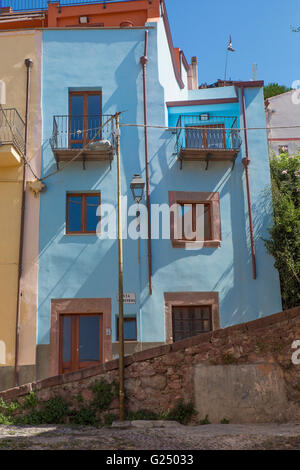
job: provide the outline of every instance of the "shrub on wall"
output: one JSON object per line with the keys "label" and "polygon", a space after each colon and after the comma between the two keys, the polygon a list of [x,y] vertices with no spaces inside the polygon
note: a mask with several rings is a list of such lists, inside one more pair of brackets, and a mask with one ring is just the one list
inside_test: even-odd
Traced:
{"label": "shrub on wall", "polygon": [[270,240],[265,240],[265,244],[268,251],[275,259],[275,266],[279,272],[283,307],[285,309],[291,308],[300,305],[300,156],[290,156],[283,154],[278,157],[273,157],[270,162],[272,187],[273,205],[273,225],[269,228]]}

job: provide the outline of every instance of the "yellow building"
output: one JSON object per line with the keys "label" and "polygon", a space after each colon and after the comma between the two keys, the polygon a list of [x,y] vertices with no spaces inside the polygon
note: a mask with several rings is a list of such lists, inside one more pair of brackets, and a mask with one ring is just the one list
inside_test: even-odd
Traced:
{"label": "yellow building", "polygon": [[[0,70],[0,97],[1,101],[0,114],[0,390],[31,381],[35,379],[35,350],[37,287],[38,233],[39,198],[26,189],[26,182],[35,179],[33,174],[40,175],[41,134],[41,31],[24,30],[22,31],[0,31],[0,49],[1,53]],[[24,165],[25,160],[29,161],[30,165]]]}

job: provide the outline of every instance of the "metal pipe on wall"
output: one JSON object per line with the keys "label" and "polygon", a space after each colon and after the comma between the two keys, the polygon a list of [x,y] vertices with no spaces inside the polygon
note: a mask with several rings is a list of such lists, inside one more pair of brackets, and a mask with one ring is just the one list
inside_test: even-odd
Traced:
{"label": "metal pipe on wall", "polygon": [[20,320],[20,316],[21,296],[20,287],[22,272],[22,259],[23,253],[24,231],[25,207],[25,201],[26,181],[25,167],[28,148],[28,132],[29,110],[30,88],[30,73],[33,62],[30,58],[26,58],[24,62],[27,69],[26,90],[25,117],[25,134],[24,138],[25,142],[24,148],[25,148],[24,154],[23,165],[22,184],[23,184],[21,199],[21,215],[20,228],[19,251],[18,276],[17,298],[16,321],[15,357],[14,380],[14,386],[19,386],[19,372],[18,368],[19,362],[19,342]]}
{"label": "metal pipe on wall", "polygon": [[143,94],[144,116],[144,131],[145,153],[145,162],[146,184],[146,199],[148,218],[148,237],[147,241],[148,251],[148,262],[149,284],[149,294],[152,295],[152,264],[151,241],[151,223],[150,200],[149,170],[148,147],[148,130],[147,123],[148,125],[147,112],[147,81],[146,66],[148,62],[147,51],[148,53],[148,32],[146,29],[145,34],[144,51],[144,55],[139,59],[142,65],[143,75]]}
{"label": "metal pipe on wall", "polygon": [[117,180],[118,202],[118,292],[119,314],[119,339],[118,337],[119,345],[119,415],[120,421],[125,421],[125,400],[124,377],[124,316],[123,293],[123,254],[122,231],[122,209],[121,200],[122,196],[121,189],[121,177],[120,154],[120,137],[119,116],[118,112],[115,117],[116,121],[116,143],[117,165]]}
{"label": "metal pipe on wall", "polygon": [[250,235],[251,249],[252,263],[253,275],[253,279],[257,279],[256,265],[255,242],[254,243],[253,224],[251,203],[250,185],[249,176],[249,166],[250,162],[249,153],[248,139],[247,128],[246,111],[245,100],[244,87],[240,86],[241,89],[242,105],[244,128],[245,145],[246,157],[242,160],[245,170],[246,181],[247,199],[248,205],[249,223]]}

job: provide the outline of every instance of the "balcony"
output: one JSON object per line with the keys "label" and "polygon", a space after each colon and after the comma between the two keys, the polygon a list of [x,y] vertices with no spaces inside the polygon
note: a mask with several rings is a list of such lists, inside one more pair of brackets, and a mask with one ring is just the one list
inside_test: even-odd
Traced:
{"label": "balcony", "polygon": [[25,126],[24,122],[15,108],[2,108],[0,105],[0,167],[15,167],[21,165],[25,152]]}
{"label": "balcony", "polygon": [[233,168],[242,143],[238,126],[238,117],[212,116],[208,114],[199,114],[197,115],[180,115],[176,127],[176,153],[180,163],[181,170],[183,161],[202,161],[206,162],[206,171],[208,168],[209,162],[228,161],[232,163]]}
{"label": "balcony", "polygon": [[59,115],[53,117],[53,131],[50,143],[58,168],[61,161],[82,161],[84,170],[86,161],[109,161],[111,167],[111,162],[113,158],[115,143],[114,118],[105,124],[112,116],[110,115]]}
{"label": "balcony", "polygon": [[[69,6],[91,4],[97,3],[98,4],[102,4],[102,6],[105,10],[107,4],[112,4],[110,3],[129,1],[127,0],[56,0],[58,1],[53,0],[49,2],[48,0],[0,0],[0,15],[1,13],[1,8],[4,9],[11,8],[13,12],[26,11],[33,11],[37,10],[39,11],[44,10],[48,10],[48,3],[58,3],[62,6]],[[130,0],[135,1],[137,0]]]}

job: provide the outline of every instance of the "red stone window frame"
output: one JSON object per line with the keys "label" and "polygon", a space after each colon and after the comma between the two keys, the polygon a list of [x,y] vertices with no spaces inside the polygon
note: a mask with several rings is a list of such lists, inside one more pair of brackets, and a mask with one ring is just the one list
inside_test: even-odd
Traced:
{"label": "red stone window frame", "polygon": [[166,343],[173,343],[173,333],[172,314],[172,310],[174,306],[192,306],[209,306],[211,310],[212,331],[220,328],[219,305],[219,296],[218,292],[172,292],[168,293],[164,293],[165,309],[165,321]]}
{"label": "red stone window frame", "polygon": [[[87,221],[87,197],[89,196],[98,197],[98,207],[101,206],[101,192],[89,193],[67,193],[66,210],[66,234],[69,235],[92,234],[96,234],[96,230],[94,231],[89,231],[86,229]],[[81,197],[81,231],[69,231],[69,199],[73,197]],[[98,220],[98,225],[101,218],[99,213]]]}
{"label": "red stone window frame", "polygon": [[220,211],[219,192],[197,192],[175,191],[169,191],[169,205],[170,209],[175,204],[203,204],[209,206],[210,230],[210,239],[204,240],[193,240],[177,239],[175,236],[175,231],[176,223],[180,223],[171,210],[170,213],[170,235],[173,248],[186,248],[192,245],[195,249],[199,244],[199,248],[204,247],[209,247],[213,248],[221,246],[221,230]]}
{"label": "red stone window frame", "polygon": [[173,342],[182,340],[192,336],[212,331],[212,314],[210,305],[205,305],[201,306],[197,305],[190,305],[176,306],[172,305],[172,316],[173,338]]}
{"label": "red stone window frame", "polygon": [[74,298],[72,299],[51,299],[51,315],[50,338],[50,375],[54,376],[59,374],[60,344],[60,316],[64,314],[82,315],[87,314],[102,314],[103,338],[103,346],[102,353],[103,363],[112,360],[112,339],[111,332],[112,328],[111,321],[111,298]]}

